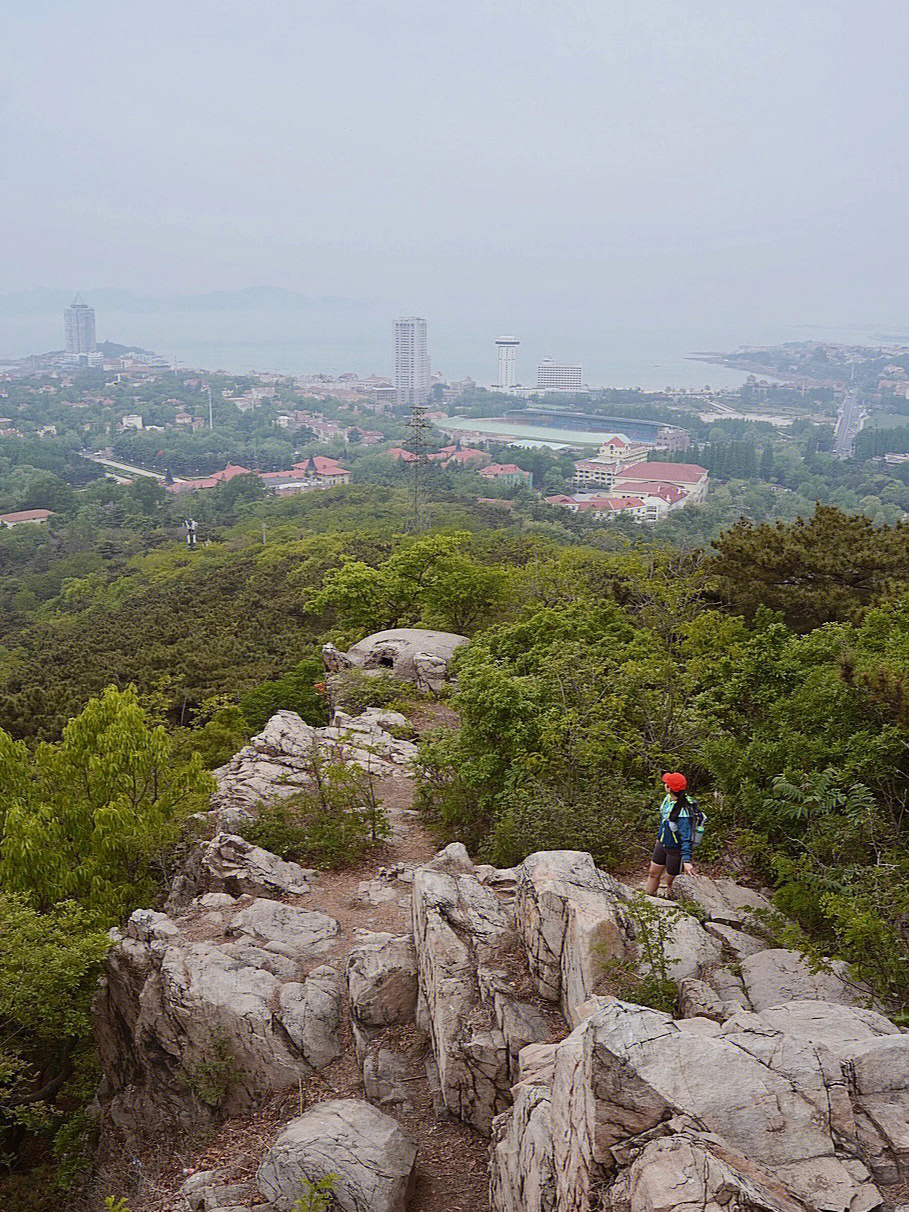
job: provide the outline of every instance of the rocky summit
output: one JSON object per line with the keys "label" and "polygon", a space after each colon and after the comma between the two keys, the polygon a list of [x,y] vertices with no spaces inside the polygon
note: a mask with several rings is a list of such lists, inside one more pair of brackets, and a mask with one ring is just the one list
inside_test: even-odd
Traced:
{"label": "rocky summit", "polygon": [[[225,811],[276,768],[292,771],[300,724],[282,713],[220,773],[212,836],[195,844],[173,883],[166,913],[138,910],[115,940],[93,1011],[103,1073],[98,1105],[106,1149],[140,1151],[163,1134],[191,1143],[231,1125],[269,1123],[254,1162],[194,1168],[156,1208],[213,1212],[290,1212],[307,1184],[328,1183],[343,1212],[398,1212],[435,1207],[521,1212],[862,1212],[897,1208],[909,1177],[909,1036],[885,1017],[836,961],[817,971],[797,952],[770,946],[760,931],[765,898],[733,881],[684,876],[675,883],[676,903],[644,895],[602,871],[581,851],[540,851],[510,870],[475,864],[460,843],[432,855],[410,809],[390,806],[399,861],[343,881],[282,860],[223,828]],[[675,1016],[635,1003],[615,973],[644,975],[657,931],[667,974],[679,990]],[[360,760],[362,736],[387,740],[388,794],[411,786],[386,718],[372,712],[343,735],[322,729],[322,743],[346,745],[349,761]]]}

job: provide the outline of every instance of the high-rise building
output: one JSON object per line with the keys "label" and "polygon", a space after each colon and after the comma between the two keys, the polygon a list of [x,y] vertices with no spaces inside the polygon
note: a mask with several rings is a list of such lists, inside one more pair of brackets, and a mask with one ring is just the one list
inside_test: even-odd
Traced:
{"label": "high-rise building", "polygon": [[549,358],[545,358],[538,364],[537,379],[537,389],[569,392],[581,390],[583,385],[583,374],[581,365],[567,364],[558,364]]}
{"label": "high-rise building", "polygon": [[502,388],[509,388],[515,386],[515,371],[516,351],[519,345],[519,340],[512,336],[503,336],[496,339],[496,344],[498,352],[498,368],[497,387]]}
{"label": "high-rise building", "polygon": [[405,406],[426,405],[430,396],[430,362],[427,346],[427,327],[425,319],[418,317],[402,317],[395,322],[395,383],[397,404]]}
{"label": "high-rise building", "polygon": [[96,353],[95,311],[82,300],[81,295],[77,294],[70,306],[64,309],[65,354],[71,358]]}

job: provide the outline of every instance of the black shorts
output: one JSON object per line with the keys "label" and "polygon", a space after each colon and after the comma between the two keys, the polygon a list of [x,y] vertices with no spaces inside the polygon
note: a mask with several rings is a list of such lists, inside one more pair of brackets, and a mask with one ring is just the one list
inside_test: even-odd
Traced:
{"label": "black shorts", "polygon": [[682,867],[682,852],[680,848],[666,849],[662,843],[658,841],[653,851],[652,862],[657,865],[664,867],[670,876],[675,877],[679,875]]}

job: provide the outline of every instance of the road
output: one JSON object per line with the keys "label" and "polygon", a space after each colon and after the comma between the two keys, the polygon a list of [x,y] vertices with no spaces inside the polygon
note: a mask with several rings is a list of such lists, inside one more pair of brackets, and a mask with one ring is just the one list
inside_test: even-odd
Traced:
{"label": "road", "polygon": [[[83,453],[83,457],[89,460],[118,471],[153,479],[163,482],[165,478],[164,474],[103,457],[97,454]],[[171,477],[175,483],[183,482],[181,477]]]}
{"label": "road", "polygon": [[851,389],[845,396],[839,410],[835,427],[833,452],[835,457],[839,459],[846,459],[852,456],[854,440],[862,428],[863,418],[858,389]]}

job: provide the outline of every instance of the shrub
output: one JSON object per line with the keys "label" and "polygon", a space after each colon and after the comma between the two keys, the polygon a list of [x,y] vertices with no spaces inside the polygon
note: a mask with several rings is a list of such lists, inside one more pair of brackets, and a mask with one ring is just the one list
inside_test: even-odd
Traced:
{"label": "shrub", "polygon": [[336,704],[351,714],[357,714],[370,707],[396,710],[411,704],[421,697],[415,686],[400,680],[392,674],[383,672],[366,673],[355,668],[332,675],[332,694]]}
{"label": "shrub", "polygon": [[323,868],[332,868],[356,864],[366,849],[389,837],[390,829],[387,819],[377,800],[372,779],[362,768],[332,761],[314,744],[304,764],[313,786],[282,801],[262,807],[257,818],[240,829],[244,838],[288,860],[307,863]]}
{"label": "shrub", "polygon": [[241,697],[240,706],[244,716],[253,732],[260,730],[274,713],[280,710],[293,710],[311,725],[321,725],[328,722],[329,712],[326,700],[316,687],[325,678],[321,658],[312,657],[303,660],[278,678],[260,683]]}
{"label": "shrub", "polygon": [[610,957],[604,960],[603,967],[618,997],[626,1001],[656,1009],[668,1014],[675,1014],[679,990],[669,975],[667,947],[672,938],[673,928],[686,912],[677,906],[656,906],[644,894],[637,894],[628,906],[627,911],[635,927],[636,939],[640,953],[640,959],[627,957]]}
{"label": "shrub", "polygon": [[314,1182],[304,1179],[301,1197],[294,1204],[291,1212],[328,1212],[335,1204],[333,1193],[339,1176],[335,1174],[329,1174]]}

